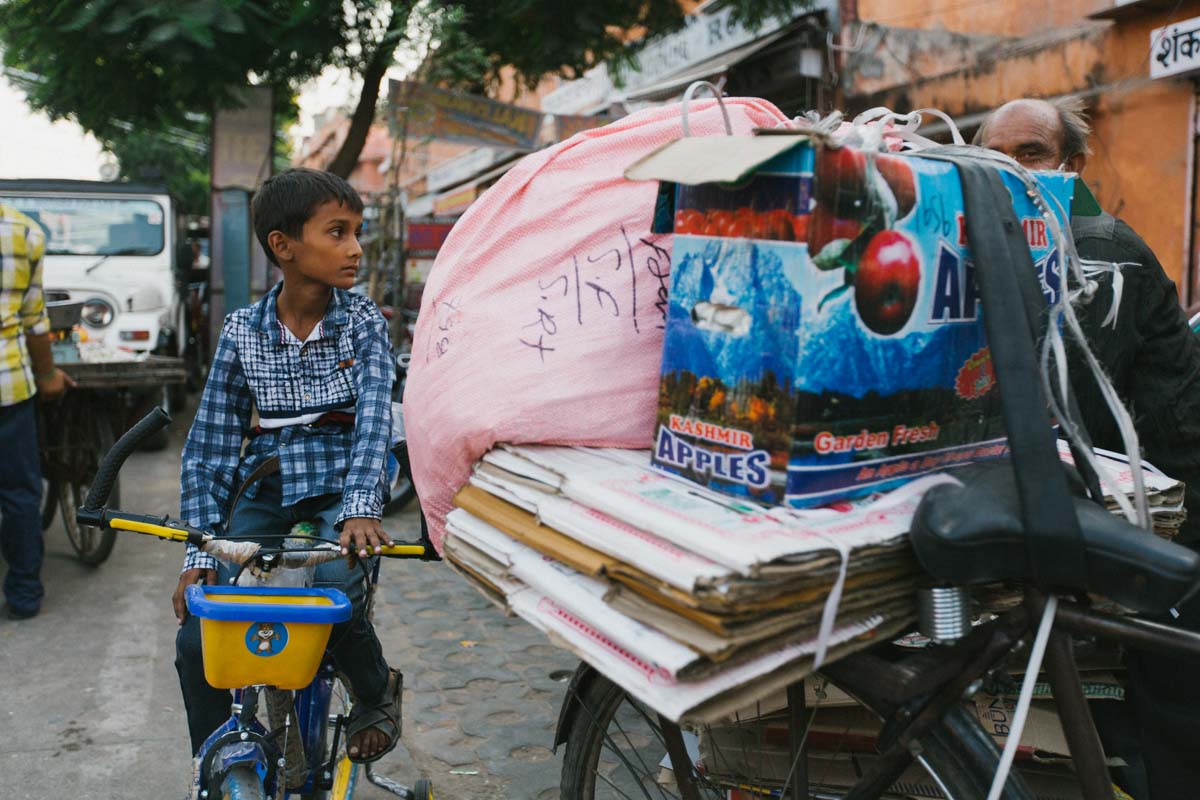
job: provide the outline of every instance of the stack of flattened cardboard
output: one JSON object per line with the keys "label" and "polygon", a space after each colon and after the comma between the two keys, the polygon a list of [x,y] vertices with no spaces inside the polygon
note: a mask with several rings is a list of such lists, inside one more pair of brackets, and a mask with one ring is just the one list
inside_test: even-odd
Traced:
{"label": "stack of flattened cardboard", "polygon": [[[1186,517],[1184,505],[1184,484],[1164,474],[1154,466],[1142,461],[1142,475],[1151,517],[1153,531],[1164,538],[1170,539],[1177,535]],[[1122,454],[1097,448],[1096,453],[1101,467],[1106,473],[1107,481],[1104,486],[1106,505],[1111,512],[1120,513],[1115,493],[1121,493],[1132,500],[1134,493],[1133,473],[1128,458]],[[1074,464],[1074,460],[1065,442],[1059,440],[1060,455],[1065,462]]]}
{"label": "stack of flattened cardboard", "polygon": [[[813,510],[767,509],[737,501],[651,469],[646,452],[635,451],[528,446],[493,449],[477,466],[470,483],[459,492],[444,543],[447,560],[500,603],[542,629],[652,707],[671,718],[700,722],[719,718],[761,694],[789,684],[811,671],[816,653],[827,648],[827,660],[909,627],[913,619],[913,584],[918,568],[905,539],[910,520],[925,488],[952,478],[932,476],[880,497]],[[842,590],[829,601],[835,583]]]}
{"label": "stack of flattened cardboard", "polygon": [[[765,508],[720,495],[651,468],[646,451],[535,446],[503,446],[487,453],[456,497],[456,509],[448,516],[444,552],[450,564],[500,605],[527,620],[655,710],[675,720],[697,723],[715,721],[811,673],[819,652],[826,661],[912,628],[914,587],[919,571],[906,537],[911,518],[925,490],[954,477],[929,475],[886,494],[818,509]],[[1146,472],[1150,490],[1166,495],[1179,484]]]}

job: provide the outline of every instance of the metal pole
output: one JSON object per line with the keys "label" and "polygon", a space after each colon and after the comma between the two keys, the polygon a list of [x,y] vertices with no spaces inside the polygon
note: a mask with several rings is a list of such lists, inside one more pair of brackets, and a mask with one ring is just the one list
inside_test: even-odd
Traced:
{"label": "metal pole", "polygon": [[793,800],[809,800],[808,767],[808,749],[805,735],[810,714],[806,709],[804,681],[800,680],[787,687],[787,696],[789,716],[789,742],[790,762],[793,766],[792,773],[792,790],[790,795]]}
{"label": "metal pole", "polygon": [[1068,634],[1061,632],[1051,632],[1045,659],[1045,667],[1073,761],[1076,774],[1085,798],[1106,798],[1110,800],[1114,797],[1101,743],[1083,693]]}
{"label": "metal pole", "polygon": [[680,728],[675,723],[659,714],[659,720],[664,741],[680,793],[681,800],[700,800],[700,795],[694,781],[691,760],[687,752]]}
{"label": "metal pole", "polygon": [[1094,636],[1126,645],[1170,655],[1186,655],[1200,658],[1200,633],[1174,627],[1160,623],[1138,618],[1121,617],[1092,611],[1061,603],[1056,614],[1056,627],[1086,636]]}

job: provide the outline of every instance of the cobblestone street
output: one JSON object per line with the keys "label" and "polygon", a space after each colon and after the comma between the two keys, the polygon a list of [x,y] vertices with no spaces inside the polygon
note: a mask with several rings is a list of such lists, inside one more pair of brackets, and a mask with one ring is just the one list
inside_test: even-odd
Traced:
{"label": "cobblestone street", "polygon": [[[387,576],[376,610],[376,620],[387,654],[406,671],[405,728],[398,775],[412,774],[409,763],[434,781],[436,795],[457,798],[527,798],[541,800],[557,797],[561,756],[551,752],[555,724],[567,681],[576,663],[569,654],[548,644],[545,636],[518,618],[508,618],[444,565],[404,562],[385,565]],[[416,525],[415,514],[406,514],[407,521]]]}

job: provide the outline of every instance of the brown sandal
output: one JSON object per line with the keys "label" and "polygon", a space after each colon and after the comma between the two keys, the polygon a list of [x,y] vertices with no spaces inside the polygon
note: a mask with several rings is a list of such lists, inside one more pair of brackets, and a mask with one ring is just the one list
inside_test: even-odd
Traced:
{"label": "brown sandal", "polygon": [[[380,702],[372,706],[364,706],[356,700],[352,708],[346,733],[347,756],[352,763],[367,763],[374,762],[393,750],[400,741],[402,724],[402,706],[403,676],[398,670],[389,669],[388,685]],[[381,750],[367,757],[349,755],[349,743],[356,735],[373,727],[391,738],[389,743]]]}

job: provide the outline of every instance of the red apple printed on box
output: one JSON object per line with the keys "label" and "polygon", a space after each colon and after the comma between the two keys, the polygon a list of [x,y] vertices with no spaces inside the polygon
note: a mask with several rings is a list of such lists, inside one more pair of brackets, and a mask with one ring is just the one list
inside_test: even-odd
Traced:
{"label": "red apple printed on box", "polygon": [[818,148],[815,165],[814,196],[815,204],[809,220],[807,242],[814,265],[823,270],[844,269],[845,283],[822,298],[818,307],[854,289],[856,311],[865,326],[879,335],[893,335],[902,329],[911,316],[918,300],[921,271],[917,247],[903,234],[892,229],[895,223],[910,214],[916,205],[916,182],[911,167],[900,157],[864,151],[847,146]]}

